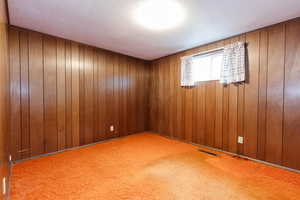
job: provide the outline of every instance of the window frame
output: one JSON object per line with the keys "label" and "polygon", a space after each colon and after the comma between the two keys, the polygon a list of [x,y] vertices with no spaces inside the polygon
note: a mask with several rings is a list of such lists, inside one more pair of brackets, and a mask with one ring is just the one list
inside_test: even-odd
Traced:
{"label": "window frame", "polygon": [[[220,80],[220,76],[217,78],[210,74],[214,71],[216,70],[212,70],[213,64],[212,65],[213,60],[213,56],[222,54],[221,55],[221,57],[223,57],[224,49],[222,48],[223,49],[219,49],[202,53],[196,54],[192,56],[193,62],[195,58],[196,59],[199,59],[204,58],[211,57],[210,63],[209,65],[210,69],[208,70],[209,72],[206,79],[196,79],[195,77],[194,82],[197,83],[211,81],[216,81]],[[219,67],[219,72],[220,74],[221,70],[223,60],[222,60]],[[200,70],[194,70],[193,68],[193,71],[197,71],[198,74]],[[194,66],[192,67],[195,68],[196,66]],[[201,66],[197,66],[198,67],[200,67]],[[195,73],[197,72],[192,72]]]}

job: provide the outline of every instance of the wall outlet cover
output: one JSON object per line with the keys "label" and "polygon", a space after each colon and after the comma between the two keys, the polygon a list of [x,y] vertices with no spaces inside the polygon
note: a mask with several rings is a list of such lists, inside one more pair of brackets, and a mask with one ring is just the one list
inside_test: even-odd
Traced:
{"label": "wall outlet cover", "polygon": [[239,144],[243,144],[244,142],[244,138],[242,136],[238,136],[238,142]]}
{"label": "wall outlet cover", "polygon": [[3,186],[2,192],[4,196],[6,193],[6,177],[4,177],[2,181],[2,188]]}
{"label": "wall outlet cover", "polygon": [[114,130],[114,126],[112,124],[110,127],[110,131],[113,132]]}

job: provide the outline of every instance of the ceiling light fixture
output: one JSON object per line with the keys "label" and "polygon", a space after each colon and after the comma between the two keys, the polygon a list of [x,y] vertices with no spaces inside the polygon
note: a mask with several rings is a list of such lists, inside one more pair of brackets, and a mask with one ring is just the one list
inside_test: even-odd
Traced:
{"label": "ceiling light fixture", "polygon": [[177,1],[173,0],[143,0],[138,6],[135,13],[135,18],[139,24],[149,29],[156,30],[164,30],[173,28],[181,24],[184,18],[184,14],[183,9],[179,3]]}

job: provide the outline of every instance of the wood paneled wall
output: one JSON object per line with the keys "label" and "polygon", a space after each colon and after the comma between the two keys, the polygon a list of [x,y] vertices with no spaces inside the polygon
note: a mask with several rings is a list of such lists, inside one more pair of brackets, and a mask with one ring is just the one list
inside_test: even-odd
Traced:
{"label": "wood paneled wall", "polygon": [[8,52],[7,26],[7,18],[6,5],[6,1],[0,0],[0,200],[6,198],[8,193],[8,189],[6,191],[6,195],[3,195],[3,178],[6,178],[6,190],[8,186],[9,180],[9,165],[8,161],[9,131],[8,125],[9,123],[9,92],[9,75],[8,56],[7,52]]}
{"label": "wood paneled wall", "polygon": [[[150,121],[150,129],[159,133],[184,140],[217,148],[296,169],[300,169],[299,149],[300,141],[300,67],[300,20],[296,19],[192,49],[153,61],[150,68],[145,61],[140,60],[66,40],[14,27],[9,28],[9,41],[11,92],[11,150],[14,160],[20,159],[99,141],[110,138],[127,135],[148,130],[148,121]],[[245,41],[247,45],[248,80],[244,83],[225,86],[213,81],[200,83],[195,87],[180,87],[180,57],[194,53],[216,48],[237,41]],[[244,136],[244,144],[237,144],[237,136]],[[110,132],[109,125],[114,125],[116,131]],[[150,101],[150,114],[147,110]]]}
{"label": "wood paneled wall", "polygon": [[[206,45],[160,59],[153,62],[151,68],[150,105],[150,123],[151,129],[161,134],[239,154],[293,168],[300,169],[300,53],[300,18],[290,21]],[[237,41],[247,41],[248,67],[248,79],[245,83],[225,86],[215,81],[199,83],[196,87],[180,87],[180,57],[198,52],[216,48]],[[244,145],[237,144],[237,136],[244,136]]]}
{"label": "wood paneled wall", "polygon": [[[77,43],[62,39],[10,26],[9,33],[9,42],[11,93],[11,139],[11,149],[13,160],[25,159],[29,157],[108,139],[140,132],[147,130],[148,115],[149,69],[148,64],[144,61]],[[114,131],[110,132],[110,125],[114,125]]]}

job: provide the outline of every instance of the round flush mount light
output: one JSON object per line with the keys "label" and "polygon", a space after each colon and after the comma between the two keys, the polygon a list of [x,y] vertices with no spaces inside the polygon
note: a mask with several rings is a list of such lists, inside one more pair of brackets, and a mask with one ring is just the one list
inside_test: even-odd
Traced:
{"label": "round flush mount light", "polygon": [[134,14],[135,19],[138,23],[146,28],[154,30],[164,30],[173,28],[181,24],[184,18],[184,13],[183,9],[179,3],[175,0],[144,0],[139,4],[135,11],[135,16]]}

